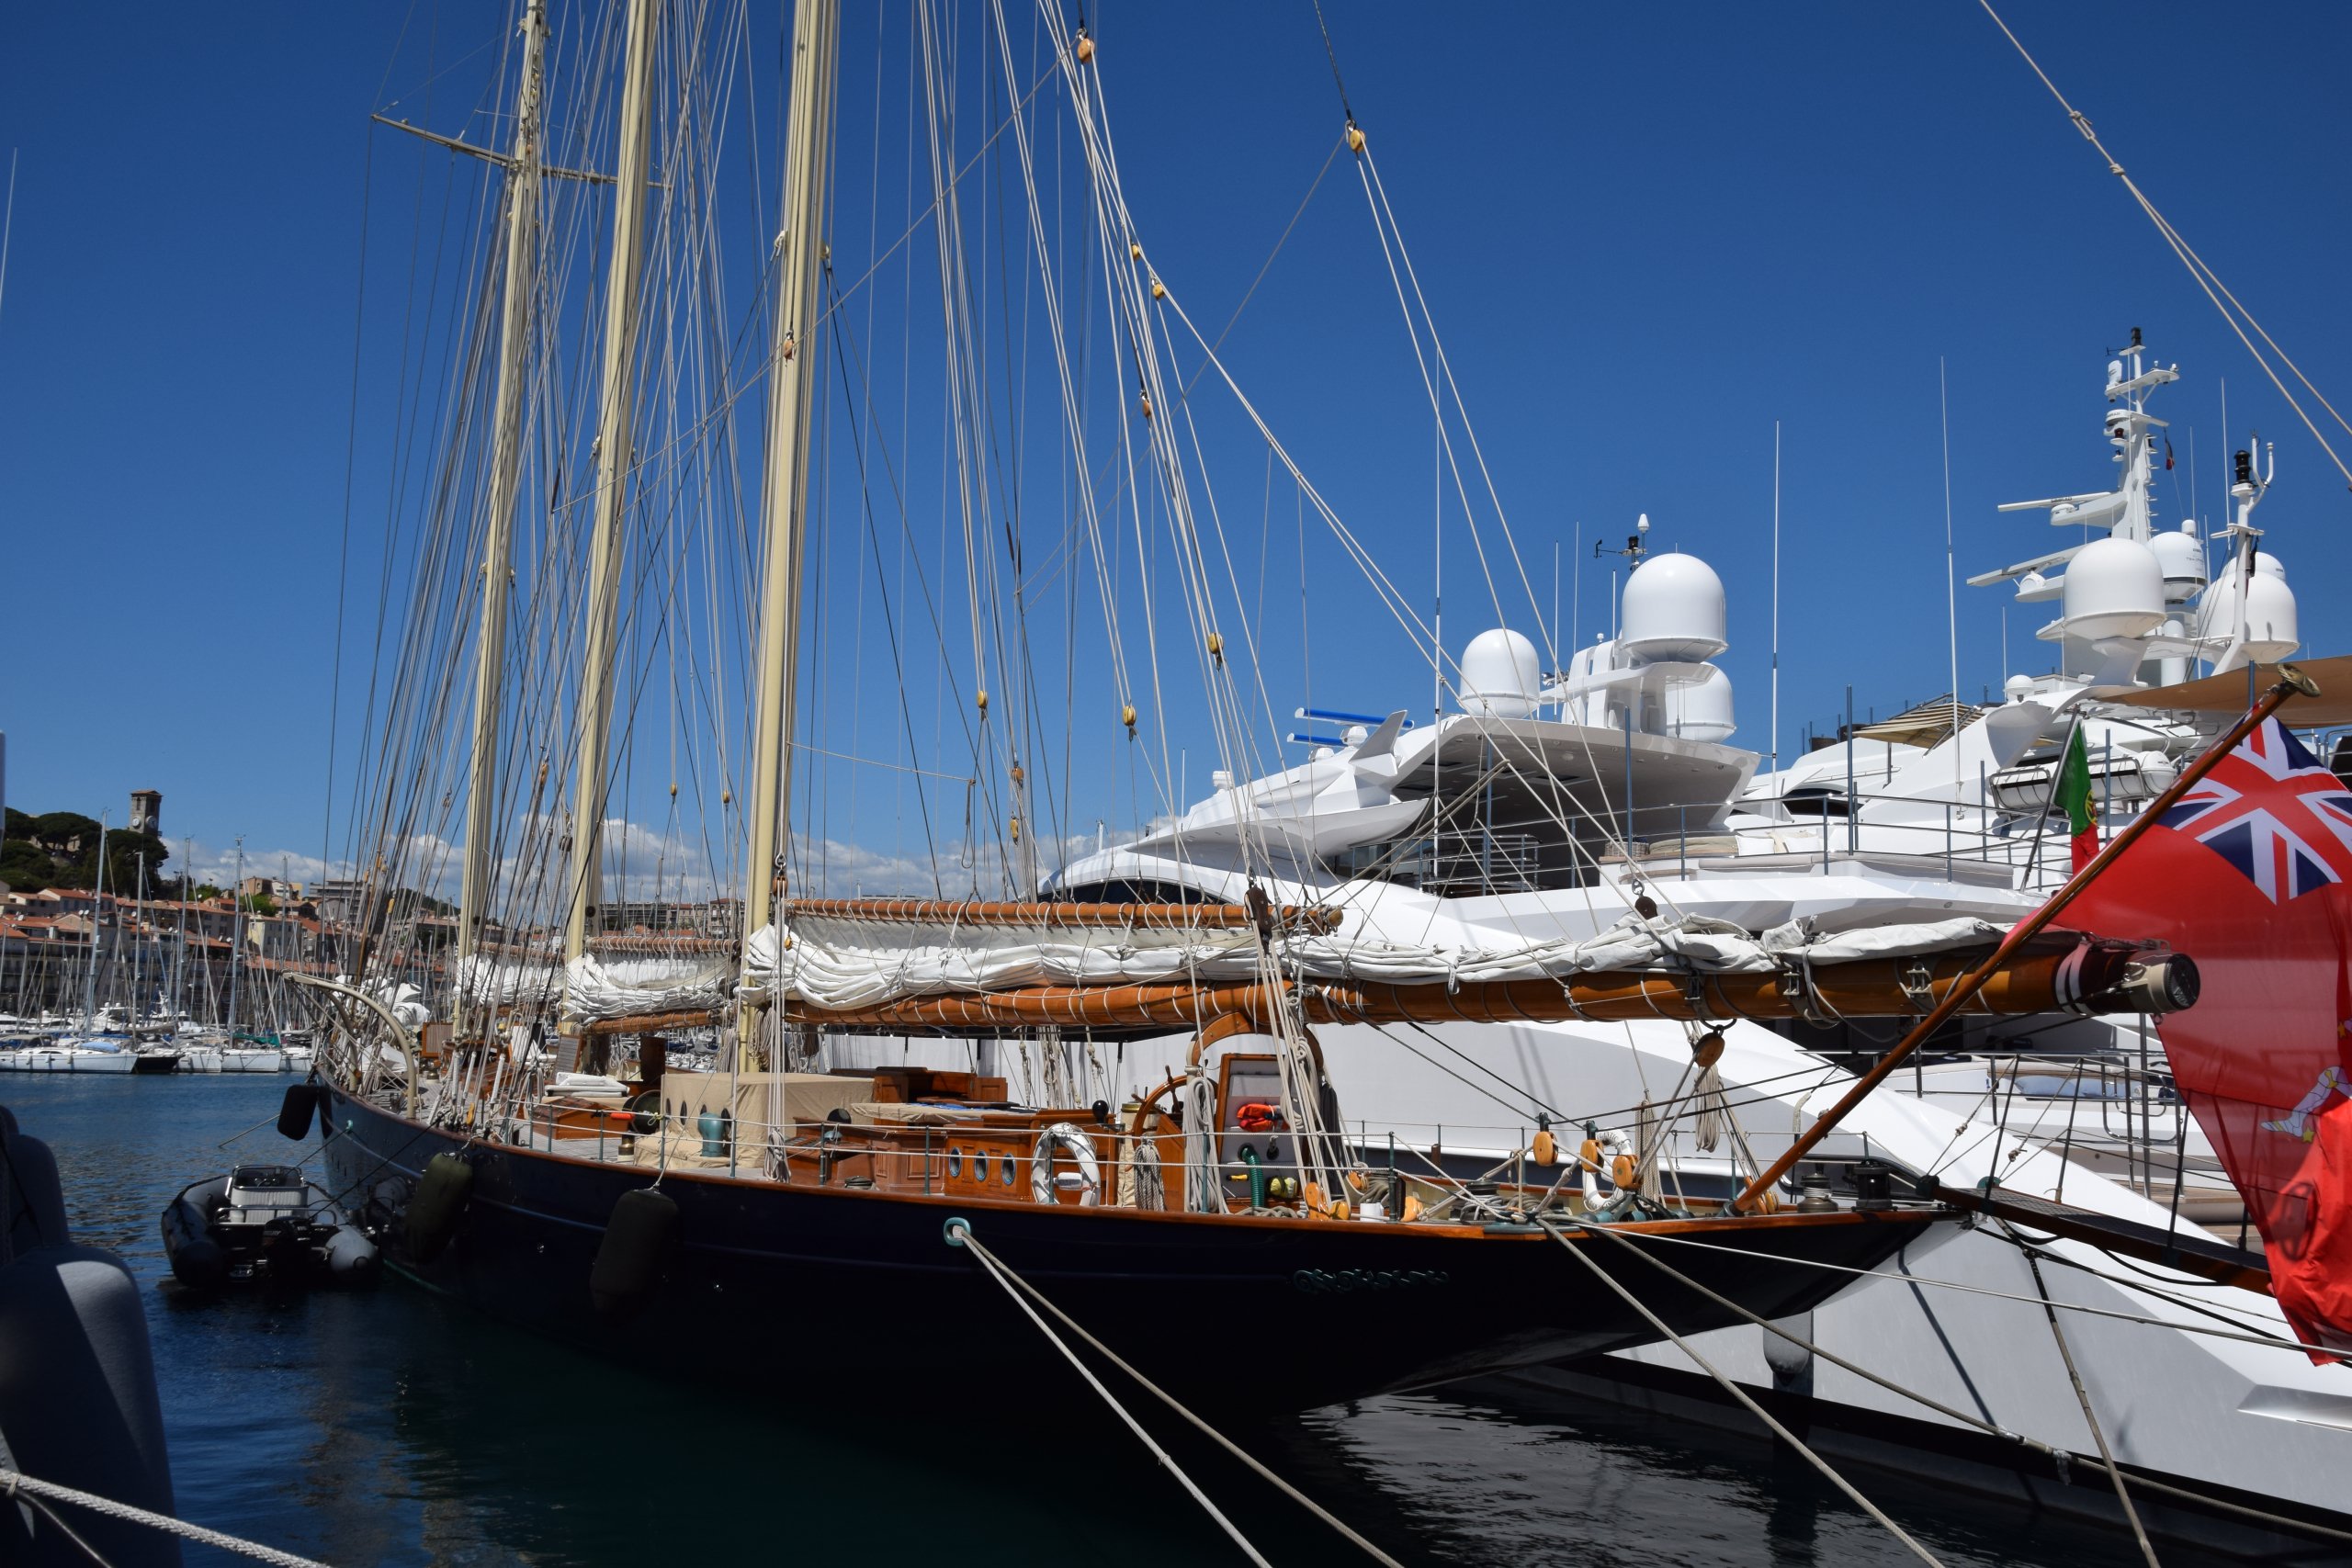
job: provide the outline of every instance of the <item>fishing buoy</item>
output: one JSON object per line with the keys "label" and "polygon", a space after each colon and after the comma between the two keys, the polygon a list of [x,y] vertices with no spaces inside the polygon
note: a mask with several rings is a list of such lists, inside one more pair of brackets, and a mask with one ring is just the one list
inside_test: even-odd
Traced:
{"label": "fishing buoy", "polygon": [[410,1257],[418,1264],[429,1264],[440,1255],[454,1234],[469,1199],[474,1174],[472,1168],[454,1154],[441,1153],[429,1159],[405,1213],[406,1245]]}
{"label": "fishing buoy", "polygon": [[591,1269],[590,1287],[597,1313],[610,1321],[620,1322],[632,1318],[649,1305],[659,1286],[661,1272],[676,1237],[679,1213],[677,1203],[665,1194],[647,1187],[624,1192],[615,1205]]}
{"label": "fishing buoy", "polygon": [[309,1135],[314,1114],[323,1098],[323,1091],[320,1086],[305,1081],[289,1085],[284,1094],[277,1123],[279,1134],[291,1140],[300,1141]]}

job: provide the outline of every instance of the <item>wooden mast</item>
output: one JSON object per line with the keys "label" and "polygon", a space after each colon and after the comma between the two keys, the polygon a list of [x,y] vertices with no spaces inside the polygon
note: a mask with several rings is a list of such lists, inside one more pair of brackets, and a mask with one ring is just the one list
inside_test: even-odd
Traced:
{"label": "wooden mast", "polygon": [[[770,925],[786,863],[803,550],[819,287],[825,247],[820,237],[830,173],[838,40],[838,0],[797,0],[781,231],[777,240],[775,298],[763,488],[764,568],[760,617],[753,787],[748,807],[743,936]],[[757,1060],[762,1002],[748,999],[740,1011],[740,1060]]]}
{"label": "wooden mast", "polygon": [[585,954],[590,911],[600,900],[602,829],[607,806],[613,659],[622,551],[622,524],[629,467],[647,192],[650,185],[650,113],[657,0],[629,0],[621,105],[613,249],[608,279],[586,625],[586,658],[582,684],[565,941],[566,962]]}
{"label": "wooden mast", "polygon": [[468,967],[480,947],[493,862],[495,795],[514,518],[520,476],[523,415],[537,256],[541,165],[540,122],[547,31],[543,0],[526,0],[525,53],[513,153],[507,163],[507,233],[487,534],[482,571],[482,602],[474,699],[475,726],[470,755],[454,1006],[457,1032],[463,1038],[474,1024],[464,991]]}

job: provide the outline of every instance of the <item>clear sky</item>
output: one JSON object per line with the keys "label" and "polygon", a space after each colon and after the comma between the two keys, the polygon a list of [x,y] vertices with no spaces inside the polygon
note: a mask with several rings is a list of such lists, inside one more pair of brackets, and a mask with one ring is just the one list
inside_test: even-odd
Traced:
{"label": "clear sky", "polygon": [[[2136,325],[2185,380],[2158,399],[2179,463],[2159,484],[2161,520],[2221,513],[2226,450],[2254,426],[2278,444],[2278,485],[2259,517],[2299,593],[2310,652],[2351,647],[2345,482],[1976,5],[1411,7],[1328,0],[1333,41],[1522,549],[1548,600],[1553,556],[1653,517],[1656,542],[1706,556],[1729,582],[1741,743],[1767,750],[1773,422],[1782,425],[1782,747],[1835,715],[1846,685],[1879,713],[1947,687],[1939,359],[1949,378],[1951,498],[1962,577],[2066,543],[1997,502],[2105,488],[2112,473],[2098,427],[2105,354]],[[0,322],[0,707],[11,806],[122,815],[130,788],[161,788],[168,836],[195,836],[201,870],[242,833],[255,866],[313,872],[322,849],[361,237],[373,109],[425,86],[422,37],[447,61],[499,38],[505,6],[12,6],[0,11],[0,154],[20,159]],[[2013,2],[2007,17],[2158,204],[2340,407],[2352,407],[2343,288],[2352,9],[2338,6],[2092,7]],[[1129,198],[1170,280],[1205,321],[1229,316],[1329,152],[1340,109],[1308,6],[1093,4]],[[1400,580],[1427,582],[1432,472],[1428,412],[1360,189],[1343,161],[1321,187],[1228,343],[1235,367],[1307,468]],[[1355,655],[1361,583],[1335,578],[1309,595],[1317,701],[1353,708],[1427,705],[1427,678],[1388,647]],[[2038,605],[2002,612],[2002,591],[1959,591],[1962,689],[2048,665]],[[1492,617],[1467,587],[1449,595],[1446,641],[1456,649]],[[1606,581],[1589,557],[1575,619],[1587,636],[1607,619]],[[360,464],[355,539],[378,527],[385,487]],[[853,3],[844,69],[875,57],[874,13]],[[854,126],[872,106],[845,88],[843,164],[870,155]],[[1233,469],[1224,502],[1257,513],[1257,460]],[[773,63],[781,19],[754,5],[755,54]],[[1450,587],[1475,569],[1457,539],[1445,546]]]}

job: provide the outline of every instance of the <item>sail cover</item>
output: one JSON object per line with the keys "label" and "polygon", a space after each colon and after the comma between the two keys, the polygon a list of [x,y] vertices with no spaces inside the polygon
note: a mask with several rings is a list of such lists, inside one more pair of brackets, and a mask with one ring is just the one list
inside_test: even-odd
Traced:
{"label": "sail cover", "polygon": [[2352,1350],[2352,793],[2273,717],[2220,762],[2066,911],[2066,923],[2098,931],[2161,938],[2195,953],[2204,986],[2199,1006],[2165,1016],[2158,1028],[2177,1081],[2261,1232],[2279,1303],[2305,1344],[2318,1352]]}
{"label": "sail cover", "polygon": [[[774,926],[756,931],[745,946],[744,985],[779,988],[784,998],[825,1010],[852,1010],[910,998],[1053,985],[1227,984],[1256,978],[1261,959],[1250,931],[1106,926],[1076,930],[1064,923],[962,925],[943,921],[890,921],[795,919],[782,944]],[[1280,971],[1317,980],[1459,986],[1638,970],[1708,974],[1766,973],[1787,966],[1947,952],[1995,942],[2001,929],[1973,917],[1827,933],[1804,919],[1759,932],[1704,916],[1651,919],[1630,914],[1595,935],[1542,940],[1503,937],[1491,945],[1436,946],[1342,932],[1285,936],[1277,942]]]}

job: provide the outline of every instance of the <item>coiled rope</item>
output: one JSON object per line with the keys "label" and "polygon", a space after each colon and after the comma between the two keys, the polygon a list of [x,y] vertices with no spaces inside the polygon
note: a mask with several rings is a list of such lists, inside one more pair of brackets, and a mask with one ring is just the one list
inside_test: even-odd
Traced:
{"label": "coiled rope", "polygon": [[104,1560],[47,1505],[51,1501],[67,1503],[101,1515],[148,1526],[200,1543],[247,1556],[283,1568],[326,1568],[316,1561],[101,1496],[31,1477],[12,1470],[0,1470],[0,1498],[28,1503],[48,1518],[94,1562],[104,1563]]}
{"label": "coiled rope", "polygon": [[1110,1348],[1017,1274],[976,1239],[967,1220],[951,1219],[945,1228],[947,1241],[970,1252],[1097,1393],[1253,1562],[1265,1561],[1079,1359],[1029,1303],[1043,1307],[1085,1344],[1237,1460],[1386,1568],[1402,1568],[1402,1564],[1204,1421]]}

